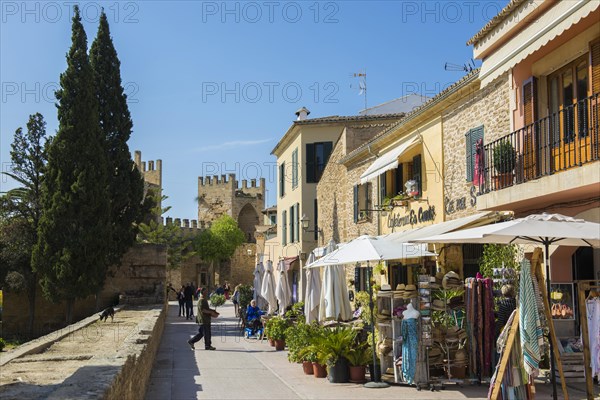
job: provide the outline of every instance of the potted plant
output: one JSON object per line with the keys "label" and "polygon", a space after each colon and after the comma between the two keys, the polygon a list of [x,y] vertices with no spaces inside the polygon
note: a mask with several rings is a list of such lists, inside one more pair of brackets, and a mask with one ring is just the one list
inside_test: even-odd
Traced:
{"label": "potted plant", "polygon": [[278,351],[284,350],[285,346],[285,332],[288,327],[288,322],[285,318],[277,316],[272,318],[268,322],[268,331],[269,337],[273,339],[275,344],[275,349]]}
{"label": "potted plant", "polygon": [[508,186],[513,183],[514,172],[516,161],[516,152],[512,144],[507,140],[501,140],[493,149],[493,164],[497,175],[493,176],[494,181],[496,188],[502,188]]}
{"label": "potted plant", "polygon": [[210,304],[216,309],[218,306],[222,306],[225,302],[225,300],[226,300],[224,295],[222,295],[214,293],[214,294],[211,295],[209,299]]}
{"label": "potted plant", "polygon": [[328,378],[331,383],[344,383],[349,381],[349,365],[347,356],[356,338],[357,332],[351,328],[343,327],[338,327],[326,330],[318,343],[320,353],[319,357],[321,362],[325,362],[328,368]]}
{"label": "potted plant", "polygon": [[365,382],[366,366],[372,363],[372,348],[365,342],[355,343],[346,356],[350,364],[349,371],[349,378],[350,382],[359,383]]}
{"label": "potted plant", "polygon": [[313,374],[313,369],[312,362],[316,360],[316,356],[309,352],[305,353],[301,351],[311,345],[311,340],[316,328],[314,324],[306,324],[302,318],[297,323],[287,328],[285,334],[285,338],[288,349],[288,360],[291,362],[295,362],[302,363],[305,374]]}

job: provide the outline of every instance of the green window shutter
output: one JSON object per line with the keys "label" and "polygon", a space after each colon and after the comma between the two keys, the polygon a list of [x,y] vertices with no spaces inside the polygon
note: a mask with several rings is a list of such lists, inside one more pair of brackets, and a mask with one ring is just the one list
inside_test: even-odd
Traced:
{"label": "green window shutter", "polygon": [[291,206],[289,210],[289,242],[292,243],[294,242],[294,206]]}
{"label": "green window shutter", "polygon": [[318,241],[318,217],[318,202],[316,198],[314,200],[314,221],[315,226],[314,231],[315,229],[314,236],[314,240],[316,240]]}
{"label": "green window shutter", "polygon": [[385,172],[379,176],[379,180],[380,198],[380,204],[383,204],[385,200],[387,194],[386,187],[386,172]]}
{"label": "green window shutter", "polygon": [[296,203],[296,204],[294,212],[294,228],[296,231],[294,232],[294,236],[295,242],[299,242],[300,240],[300,203]]}
{"label": "green window shutter", "polygon": [[353,206],[354,204],[353,213],[353,218],[355,223],[359,222],[358,221],[359,213],[359,199],[358,195],[359,191],[359,187],[360,186],[356,185],[353,188]]}
{"label": "green window shutter", "polygon": [[282,244],[284,247],[287,243],[287,213],[288,212],[284,211],[282,213]]}
{"label": "green window shutter", "polygon": [[361,267],[359,266],[355,266],[354,275],[354,284],[355,292],[357,293],[360,291],[361,287],[361,277],[362,279],[361,272]]}
{"label": "green window shutter", "polygon": [[316,169],[315,160],[315,147],[314,143],[307,143],[306,146],[306,183],[316,183],[315,174]]}
{"label": "green window shutter", "polygon": [[298,149],[295,149],[292,154],[292,188],[296,188],[298,185]]}
{"label": "green window shutter", "polygon": [[283,197],[285,194],[285,162],[284,162],[280,164],[279,171],[279,181],[280,193],[280,197]]}
{"label": "green window shutter", "polygon": [[421,156],[420,154],[418,155],[413,157],[413,179],[417,182],[417,186],[419,194],[418,194],[417,198],[423,197],[422,196],[423,189],[422,184],[422,176],[421,169],[422,171],[421,160]]}
{"label": "green window shutter", "polygon": [[476,151],[476,144],[477,140],[482,139],[483,141],[484,132],[484,128],[485,127],[482,126],[472,129],[465,135],[466,147],[466,178],[467,182],[472,182],[474,178],[475,159]]}
{"label": "green window shutter", "polygon": [[[371,200],[371,190],[372,186],[370,182],[367,182],[365,185],[365,208],[368,210],[372,209]],[[368,214],[372,213],[370,211],[366,211],[367,215]]]}

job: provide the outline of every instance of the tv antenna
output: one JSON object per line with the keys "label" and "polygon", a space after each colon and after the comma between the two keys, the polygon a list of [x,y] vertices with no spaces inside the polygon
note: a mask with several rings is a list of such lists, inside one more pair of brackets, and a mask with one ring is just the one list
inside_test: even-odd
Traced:
{"label": "tv antenna", "polygon": [[447,62],[445,63],[444,68],[447,71],[463,71],[469,73],[473,71],[476,67],[475,62],[472,58],[468,62],[462,65],[455,64]]}
{"label": "tv antenna", "polygon": [[365,112],[366,114],[367,106],[367,80],[366,82],[367,77],[366,70],[362,71],[364,72],[355,73],[351,74],[351,77],[355,78],[359,78],[358,89],[359,87],[359,95],[364,95],[364,106]]}

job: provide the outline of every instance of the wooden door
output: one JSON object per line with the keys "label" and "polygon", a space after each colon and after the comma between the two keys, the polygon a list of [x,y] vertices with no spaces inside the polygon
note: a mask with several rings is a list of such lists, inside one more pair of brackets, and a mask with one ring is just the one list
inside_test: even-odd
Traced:
{"label": "wooden door", "polygon": [[535,179],[538,175],[538,157],[535,122],[537,119],[537,80],[534,76],[523,83],[522,95],[524,114],[524,123],[522,143],[522,158],[524,173],[525,181]]}

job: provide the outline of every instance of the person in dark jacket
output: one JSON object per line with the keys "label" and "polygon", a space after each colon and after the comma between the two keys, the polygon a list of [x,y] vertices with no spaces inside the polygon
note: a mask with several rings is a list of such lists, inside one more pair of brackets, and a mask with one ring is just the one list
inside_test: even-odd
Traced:
{"label": "person in dark jacket", "polygon": [[191,282],[186,285],[186,286],[184,290],[184,298],[186,310],[186,320],[190,320],[193,319],[193,305],[194,287],[193,289],[192,284]]}
{"label": "person in dark jacket", "polygon": [[512,313],[516,308],[516,301],[514,291],[514,287],[509,284],[502,286],[501,290],[502,296],[497,302],[498,310],[497,314],[496,329],[497,336],[498,336],[506,324],[509,318]]}

